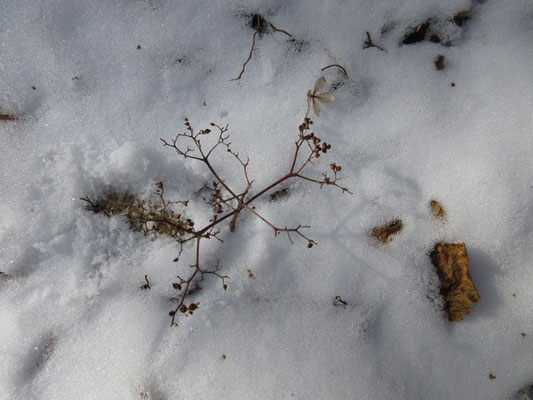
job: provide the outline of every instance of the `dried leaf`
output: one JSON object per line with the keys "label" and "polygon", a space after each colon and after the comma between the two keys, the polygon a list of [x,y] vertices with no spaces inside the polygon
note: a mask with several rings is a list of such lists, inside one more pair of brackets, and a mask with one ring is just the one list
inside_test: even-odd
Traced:
{"label": "dried leaf", "polygon": [[402,221],[400,220],[396,220],[389,225],[385,227],[378,228],[378,227],[374,228],[372,232],[373,236],[377,237],[378,239],[384,243],[386,243],[387,242],[390,235],[398,233],[401,230],[402,226]]}
{"label": "dried leaf", "polygon": [[431,206],[433,210],[434,215],[438,218],[442,220],[446,218],[446,214],[438,202],[434,200],[431,201]]}
{"label": "dried leaf", "polygon": [[0,120],[5,121],[12,121],[17,120],[19,119],[15,116],[8,114],[1,114],[0,112]]}
{"label": "dried leaf", "polygon": [[441,294],[445,297],[446,307],[450,321],[461,321],[465,315],[472,312],[473,304],[479,301],[480,297],[469,274],[469,260],[467,254],[465,243],[452,244],[454,243],[438,243],[431,254],[432,263],[437,267],[441,282]]}

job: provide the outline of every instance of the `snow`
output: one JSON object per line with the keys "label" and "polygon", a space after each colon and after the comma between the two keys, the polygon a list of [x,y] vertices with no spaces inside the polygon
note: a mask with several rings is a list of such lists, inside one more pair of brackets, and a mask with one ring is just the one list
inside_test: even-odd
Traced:
{"label": "snow", "polygon": [[[67,0],[0,2],[0,113],[21,117],[0,124],[0,399],[381,399],[526,399],[517,392],[533,384],[533,292],[533,190],[533,3],[527,0],[495,1],[364,1],[328,0],[191,2],[160,0],[83,1]],[[220,241],[202,240],[200,261],[207,266],[219,261],[229,278],[226,292],[219,280],[209,276],[193,299],[201,304],[193,316],[178,318],[179,327],[171,327],[168,312],[176,307],[175,275],[185,276],[194,262],[194,248],[187,248],[176,265],[177,244],[163,237],[154,240],[130,229],[126,219],[91,213],[79,197],[100,198],[110,191],[127,191],[150,200],[156,182],[163,181],[169,199],[191,200],[186,212],[201,227],[212,217],[198,194],[210,175],[201,163],[183,159],[159,142],[184,131],[183,118],[188,117],[195,129],[207,128],[210,122],[228,124],[233,149],[250,158],[249,173],[257,191],[288,172],[300,123],[306,112],[306,93],[322,73],[336,100],[321,106],[320,118],[312,115],[314,132],[333,146],[308,172],[318,179],[333,161],[342,166],[342,182],[354,195],[299,180],[289,183],[289,195],[270,202],[268,194],[254,203],[260,213],[278,226],[311,225],[304,233],[319,244],[311,249],[297,237],[294,245],[249,213],[241,216],[233,234],[224,223]],[[427,255],[438,241],[466,242],[472,278],[482,298],[460,324],[448,322],[439,293],[439,279]],[[249,53],[254,30],[248,24],[256,12],[301,42],[292,42],[281,32],[258,35],[253,55],[240,81],[234,81]],[[406,32],[429,19],[452,46],[427,41],[399,46]],[[243,188],[242,167],[224,151],[213,154],[213,164],[230,185]],[[371,229],[401,218],[405,228],[386,245],[370,236]],[[428,204],[436,198],[447,212],[447,222],[435,220]],[[472,9],[472,19],[460,28],[449,19],[464,9]],[[363,47],[367,30],[375,43],[388,51]],[[444,54],[445,69],[437,72],[433,60]],[[336,67],[320,70],[334,63],[345,67],[349,79]],[[152,289],[140,290],[147,274]],[[346,307],[334,300],[341,295]]]}

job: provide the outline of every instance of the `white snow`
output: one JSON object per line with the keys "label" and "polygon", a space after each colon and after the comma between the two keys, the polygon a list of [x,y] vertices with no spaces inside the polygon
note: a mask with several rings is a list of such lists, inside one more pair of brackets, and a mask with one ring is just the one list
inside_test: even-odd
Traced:
{"label": "white snow", "polygon": [[[20,116],[16,121],[0,121],[0,368],[0,399],[524,399],[517,391],[533,384],[533,223],[533,3],[529,0],[376,1],[318,0],[268,1],[70,0],[0,2],[0,113]],[[211,177],[203,164],[182,158],[159,142],[184,131],[183,118],[188,117],[195,129],[207,128],[210,122],[228,124],[233,149],[250,158],[249,173],[256,191],[288,172],[300,123],[306,113],[306,92],[322,74],[337,100],[321,106],[320,118],[312,115],[314,132],[333,146],[307,173],[318,179],[333,161],[342,166],[342,182],[354,195],[302,181],[292,181],[287,196],[271,202],[268,194],[254,203],[260,213],[278,226],[311,225],[304,233],[319,244],[310,249],[297,237],[294,245],[249,213],[241,215],[234,233],[223,223],[222,240],[202,240],[200,261],[207,267],[219,261],[229,278],[226,292],[218,279],[209,276],[193,299],[201,304],[193,316],[178,318],[179,327],[170,327],[169,311],[176,307],[175,275],[187,276],[195,253],[190,246],[176,265],[177,244],[166,238],[152,239],[130,229],[125,218],[92,214],[79,197],[100,198],[110,191],[128,191],[149,200],[155,183],[163,180],[168,198],[191,201],[185,213],[203,227],[212,215],[197,193]],[[427,254],[438,241],[465,242],[470,256],[470,272],[482,299],[463,322],[448,322],[439,293],[439,280]],[[248,25],[254,12],[293,35],[295,43],[280,31],[257,36],[255,51],[240,81],[234,81],[249,53],[254,30]],[[399,46],[406,32],[429,19],[451,46],[426,41]],[[229,184],[243,188],[242,167],[223,150],[213,155],[213,163]],[[369,235],[372,228],[401,218],[405,228],[386,245]],[[448,214],[446,223],[435,220],[428,205],[438,199]],[[469,8],[472,19],[459,28],[450,18]],[[386,49],[362,48],[368,30],[374,43]],[[444,54],[445,69],[437,72],[433,60]],[[334,63],[345,67],[349,79],[336,67],[320,70]],[[151,290],[140,290],[148,274]],[[337,295],[349,304],[344,307],[334,300]]]}

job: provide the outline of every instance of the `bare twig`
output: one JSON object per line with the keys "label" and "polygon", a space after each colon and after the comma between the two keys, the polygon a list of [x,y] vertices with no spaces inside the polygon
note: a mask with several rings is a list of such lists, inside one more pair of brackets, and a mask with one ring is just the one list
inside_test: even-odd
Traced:
{"label": "bare twig", "polygon": [[256,38],[257,34],[262,33],[264,23],[266,23],[276,32],[283,33],[291,38],[293,37],[291,34],[284,30],[276,28],[271,22],[265,19],[260,15],[258,14],[253,17],[255,17],[255,22],[256,28],[253,34],[252,39],[252,43],[248,57],[243,64],[242,69],[238,76],[235,78],[231,79],[231,81],[235,81],[240,80],[245,71],[246,66],[251,59],[255,48]]}
{"label": "bare twig", "polygon": [[341,69],[344,73],[346,77],[346,78],[350,79],[345,68],[338,64],[331,64],[333,65],[329,65],[321,69],[321,71],[323,71],[329,68],[333,67],[337,67]]}
{"label": "bare twig", "polygon": [[267,21],[265,20],[274,31],[283,33],[290,37],[291,39],[293,36],[291,34],[284,30],[276,28],[270,21]]}
{"label": "bare twig", "polygon": [[375,47],[385,52],[388,52],[385,49],[375,44],[372,40],[368,31],[366,32],[367,38],[367,39],[364,43],[363,49],[374,47]]}
{"label": "bare twig", "polygon": [[[214,238],[222,242],[219,228],[224,221],[229,221],[229,231],[235,230],[237,219],[246,210],[270,227],[276,237],[285,232],[290,243],[294,244],[293,237],[299,237],[307,243],[307,247],[311,248],[318,243],[302,232],[310,226],[300,224],[293,227],[281,227],[262,216],[251,204],[263,195],[292,179],[301,179],[321,186],[332,186],[349,193],[349,189],[339,184],[341,167],[334,163],[330,165],[330,172],[323,173],[321,178],[310,176],[307,167],[314,165],[314,161],[331,149],[331,145],[323,141],[311,131],[312,121],[306,117],[299,127],[293,155],[287,173],[256,192],[252,192],[254,182],[248,174],[249,158],[244,159],[232,148],[227,126],[221,126],[211,122],[210,128],[196,132],[185,118],[186,131],[169,140],[161,139],[163,146],[172,148],[179,156],[202,163],[210,172],[213,178],[212,183],[203,186],[212,193],[209,198],[204,197],[204,201],[213,207],[214,214],[209,223],[200,229],[195,228],[193,221],[172,210],[175,205],[187,206],[188,201],[171,201],[166,199],[163,182],[157,182],[155,194],[159,200],[159,205],[155,206],[135,199],[131,196],[124,196],[123,202],[131,205],[133,212],[128,207],[120,206],[118,210],[108,203],[91,201],[88,197],[82,198],[94,212],[102,212],[111,217],[118,212],[127,213],[128,218],[135,218],[135,228],[148,233],[163,231],[174,238],[178,244],[178,253],[173,261],[178,263],[187,243],[194,242],[196,253],[195,261],[187,278],[178,277],[178,281],[171,285],[180,292],[178,304],[169,314],[171,318],[171,326],[177,326],[178,311],[187,316],[192,314],[200,306],[198,302],[188,303],[188,299],[197,289],[198,282],[211,275],[221,280],[223,289],[227,289],[226,280],[230,278],[220,272],[221,268],[219,261],[213,268],[205,268],[200,261],[200,244],[203,239]],[[222,149],[236,159],[242,168],[244,187],[239,191],[230,186],[216,168],[211,159],[217,149]],[[216,134],[213,144],[207,146],[202,142],[204,136]],[[150,283],[145,275],[146,284],[142,288],[150,288]]]}
{"label": "bare twig", "polygon": [[[229,139],[228,126],[220,126],[211,122],[211,126],[218,130],[218,136],[216,142],[208,149],[204,148],[201,139],[203,135],[207,135],[213,132],[209,129],[204,129],[196,133],[187,119],[185,121],[187,132],[178,135],[169,141],[162,139],[163,145],[172,148],[182,157],[202,162],[211,173],[214,179],[213,184],[204,186],[213,193],[210,199],[203,199],[215,208],[215,214],[209,224],[198,230],[191,227],[186,231],[188,235],[184,238],[177,238],[180,245],[178,256],[174,261],[178,261],[183,249],[184,243],[195,239],[196,251],[196,260],[191,273],[187,279],[178,277],[179,281],[172,284],[175,289],[181,291],[180,300],[174,310],[170,312],[172,326],[177,326],[176,316],[179,311],[188,316],[197,308],[199,303],[186,304],[186,299],[191,293],[190,287],[195,280],[203,280],[205,275],[212,275],[221,279],[224,290],[228,287],[225,281],[229,277],[219,273],[221,267],[218,262],[212,269],[201,268],[200,255],[200,245],[201,239],[214,237],[220,241],[214,228],[224,221],[230,218],[230,231],[234,231],[237,219],[243,210],[248,211],[271,228],[276,236],[285,232],[290,243],[294,243],[291,234],[298,236],[305,240],[309,249],[318,243],[306,235],[301,230],[310,227],[305,225],[299,225],[295,227],[279,227],[260,214],[251,204],[257,199],[290,179],[297,178],[317,184],[321,187],[326,186],[335,186],[343,192],[351,193],[348,188],[339,185],[339,179],[338,175],[342,168],[334,163],[329,165],[333,176],[329,176],[327,172],[322,174],[322,178],[313,178],[303,174],[305,168],[321,155],[331,149],[331,145],[323,141],[312,132],[309,133],[312,122],[307,116],[299,127],[299,132],[290,166],[289,172],[284,175],[254,194],[249,194],[253,184],[248,174],[249,159],[244,160],[237,152],[233,151]],[[223,148],[241,164],[246,185],[242,192],[234,191],[219,174],[210,159],[218,147]],[[157,192],[164,210],[172,203],[164,198],[164,189],[162,183],[157,183]],[[307,155],[302,154],[304,149],[308,149]],[[170,224],[174,222],[164,220]]]}

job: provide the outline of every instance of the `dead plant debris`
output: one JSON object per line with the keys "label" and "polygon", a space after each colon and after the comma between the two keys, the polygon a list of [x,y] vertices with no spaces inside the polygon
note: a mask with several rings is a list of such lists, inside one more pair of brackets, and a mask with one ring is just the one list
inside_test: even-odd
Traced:
{"label": "dead plant debris", "polygon": [[180,201],[174,202],[166,201],[163,196],[163,184],[160,182],[155,185],[157,189],[156,195],[160,198],[160,203],[152,203],[151,201],[141,200],[132,194],[111,192],[106,194],[104,198],[93,202],[93,201],[86,197],[80,199],[88,203],[88,209],[95,213],[102,213],[108,217],[112,217],[116,215],[123,215],[127,218],[131,228],[134,230],[143,232],[144,234],[163,235],[173,238],[185,238],[193,233],[194,221],[185,218],[180,214],[173,210],[171,206],[178,205],[187,206],[187,201]]}
{"label": "dead plant debris", "polygon": [[372,231],[372,235],[374,236],[384,243],[388,241],[390,235],[392,235],[398,233],[402,228],[402,220],[396,220],[387,226],[383,227],[375,227]]}
{"label": "dead plant debris", "polygon": [[377,48],[382,51],[387,52],[385,49],[375,44],[372,40],[369,32],[367,30],[366,34],[367,36],[367,40],[364,42],[363,49],[365,49],[373,47]]}
{"label": "dead plant debris", "polygon": [[445,56],[441,55],[438,55],[435,60],[434,62],[437,70],[443,70],[445,67]]}
{"label": "dead plant debris", "polygon": [[0,112],[0,121],[14,121],[20,119],[16,116],[11,114],[5,114]]}
{"label": "dead plant debris", "polygon": [[442,207],[441,206],[436,200],[432,200],[431,203],[431,207],[435,216],[440,219],[443,220],[446,218],[446,214]]}
{"label": "dead plant debris", "polygon": [[274,201],[283,199],[289,196],[289,188],[288,190],[287,186],[276,191],[270,195],[270,201]]}
{"label": "dead plant debris", "polygon": [[400,41],[400,45],[409,45],[419,43],[426,40],[434,43],[438,43],[447,47],[452,45],[451,41],[442,26],[446,26],[454,25],[460,28],[463,28],[467,21],[471,19],[471,10],[463,10],[450,17],[444,18],[428,18],[427,20],[407,29],[402,40]]}
{"label": "dead plant debris", "polygon": [[427,20],[426,22],[420,24],[413,28],[405,35],[401,42],[401,44],[407,45],[416,43],[421,42],[425,40],[426,34],[431,24],[431,20]]}
{"label": "dead plant debris", "polygon": [[469,10],[463,10],[455,15],[453,18],[454,23],[458,26],[461,27],[469,20],[471,19],[471,11]]}
{"label": "dead plant debris", "polygon": [[480,297],[469,274],[469,261],[465,244],[463,243],[438,243],[430,255],[433,264],[437,268],[441,282],[441,287],[440,291],[445,299],[446,308],[448,315],[450,321],[461,321],[465,315],[472,312],[473,304],[479,301]]}
{"label": "dead plant debris", "polygon": [[348,303],[344,301],[341,297],[342,296],[336,296],[335,299],[338,303],[345,305],[344,306],[348,305]]}
{"label": "dead plant debris", "polygon": [[259,37],[260,36],[265,33],[268,33],[268,28],[271,28],[274,32],[278,32],[283,33],[292,39],[294,37],[289,33],[283,29],[279,29],[261,15],[259,14],[254,14],[251,16],[251,20],[249,24],[254,30],[252,37],[252,43],[249,54],[247,58],[243,64],[242,69],[238,76],[230,80],[235,81],[240,80],[245,71],[246,66],[251,59],[255,49],[256,41],[256,37],[259,33]]}
{"label": "dead plant debris", "polygon": [[146,283],[141,286],[140,288],[144,290],[149,289],[151,289],[150,283],[148,279],[148,275],[145,275],[144,278]]}

